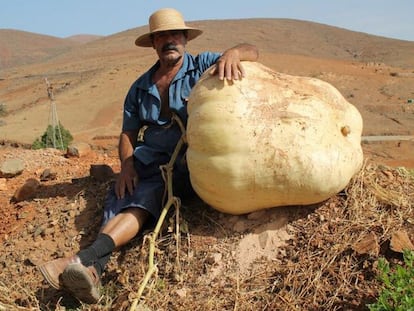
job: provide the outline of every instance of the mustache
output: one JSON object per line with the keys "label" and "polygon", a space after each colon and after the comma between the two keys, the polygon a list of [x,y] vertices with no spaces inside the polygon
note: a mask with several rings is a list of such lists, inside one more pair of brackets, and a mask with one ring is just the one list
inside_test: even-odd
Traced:
{"label": "mustache", "polygon": [[177,46],[171,43],[168,43],[166,44],[162,47],[162,52],[169,51],[169,50],[173,50],[178,52],[178,48],[176,47]]}

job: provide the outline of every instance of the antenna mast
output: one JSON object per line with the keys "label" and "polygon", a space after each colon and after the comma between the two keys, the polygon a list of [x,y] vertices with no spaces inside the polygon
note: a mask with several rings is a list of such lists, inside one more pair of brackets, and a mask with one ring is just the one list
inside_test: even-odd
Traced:
{"label": "antenna mast", "polygon": [[50,101],[50,110],[49,114],[48,127],[46,131],[46,148],[51,141],[53,145],[51,147],[62,150],[64,149],[63,145],[63,141],[61,131],[60,123],[58,117],[55,100],[54,99],[53,86],[49,82],[47,78],[45,78],[45,82],[47,87],[47,91],[48,97]]}

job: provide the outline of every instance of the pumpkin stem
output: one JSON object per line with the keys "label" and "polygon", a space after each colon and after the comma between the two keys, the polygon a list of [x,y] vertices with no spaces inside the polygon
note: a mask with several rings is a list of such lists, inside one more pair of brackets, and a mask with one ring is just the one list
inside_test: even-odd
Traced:
{"label": "pumpkin stem", "polygon": [[134,299],[131,305],[130,311],[135,311],[139,301],[144,291],[151,276],[158,270],[154,262],[154,257],[156,240],[158,236],[167,214],[171,206],[175,206],[176,212],[176,248],[177,254],[176,261],[178,268],[180,268],[179,251],[180,232],[179,225],[179,210],[181,206],[181,202],[180,198],[173,195],[173,168],[179,153],[184,145],[187,144],[185,127],[179,117],[174,113],[172,117],[172,122],[177,122],[182,133],[180,138],[168,163],[160,166],[161,173],[165,183],[165,188],[163,202],[167,199],[153,232],[149,236],[149,246],[148,265],[148,269],[142,281]]}
{"label": "pumpkin stem", "polygon": [[351,131],[350,127],[347,125],[345,127],[344,125],[341,129],[341,132],[344,137],[345,135],[345,137],[349,135]]}

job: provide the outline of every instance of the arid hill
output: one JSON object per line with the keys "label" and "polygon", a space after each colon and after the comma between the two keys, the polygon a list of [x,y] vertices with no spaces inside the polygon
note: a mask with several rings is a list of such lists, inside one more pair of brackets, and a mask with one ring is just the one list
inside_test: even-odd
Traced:
{"label": "arid hill", "polygon": [[80,35],[75,35],[65,38],[65,39],[77,42],[78,43],[84,44],[98,39],[102,37],[103,36],[94,35],[82,34],[78,34]]}
{"label": "arid hill", "polygon": [[[214,20],[193,22],[189,24],[204,30],[204,35],[192,43],[191,47],[195,52],[207,49],[222,50],[233,44],[241,42],[247,42],[255,44],[264,52],[299,55],[321,58],[364,61],[362,62],[380,62],[389,65],[409,68],[414,66],[414,42],[386,38],[312,22],[287,19],[243,19],[239,20]],[[73,57],[76,51],[71,52],[69,41],[74,41],[80,43],[86,43],[97,40],[101,36],[85,35],[76,35],[63,39],[15,30],[0,29],[0,46],[9,47],[12,59],[16,56],[16,52],[23,46],[36,54],[42,49],[61,46],[60,54],[68,54],[69,58]],[[132,44],[136,36],[147,31],[146,25],[105,37],[103,41],[89,44],[90,49],[84,46],[79,47],[80,51],[86,48],[90,52],[94,51],[93,47],[101,47],[107,49],[101,52],[105,55],[109,51],[124,51],[137,48]],[[58,54],[54,51],[50,51],[49,58]],[[12,61],[18,65],[27,63]],[[121,36],[125,40],[118,40]]]}
{"label": "arid hill", "polygon": [[38,34],[23,31],[7,29],[0,29],[0,70],[16,66],[20,66],[37,62],[40,62],[59,54],[66,52],[78,44],[74,41]]}

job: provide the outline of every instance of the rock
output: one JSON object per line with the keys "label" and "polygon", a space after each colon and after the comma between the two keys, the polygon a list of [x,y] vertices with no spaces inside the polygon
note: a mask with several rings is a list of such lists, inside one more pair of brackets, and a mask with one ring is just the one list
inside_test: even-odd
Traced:
{"label": "rock", "polygon": [[42,181],[55,180],[57,176],[57,173],[52,171],[48,168],[43,171],[40,177],[40,181]]}
{"label": "rock", "polygon": [[1,164],[0,171],[0,177],[5,177],[7,178],[14,177],[21,174],[25,168],[25,166],[24,162],[20,159],[9,159],[5,161]]}
{"label": "rock", "polygon": [[91,151],[92,150],[90,145],[88,143],[82,142],[76,142],[78,143],[74,143],[68,146],[66,154],[67,157],[82,157],[88,155]]}
{"label": "rock", "polygon": [[110,166],[105,164],[92,164],[90,167],[90,175],[98,181],[103,182],[110,180],[114,176],[114,172]]}
{"label": "rock", "polygon": [[242,220],[240,220],[236,222],[233,227],[233,231],[240,233],[245,231],[247,228],[246,222]]}
{"label": "rock", "polygon": [[26,180],[25,184],[21,187],[17,189],[12,198],[12,202],[19,202],[27,200],[33,198],[36,192],[36,191],[40,184],[38,180],[34,178],[29,178],[31,179]]}
{"label": "rock", "polygon": [[390,243],[390,247],[393,251],[402,253],[405,250],[414,250],[414,246],[409,237],[406,231],[397,231],[392,234]]}
{"label": "rock", "polygon": [[367,255],[365,254],[377,256],[379,255],[379,248],[378,239],[375,233],[371,232],[362,236],[360,240],[352,245],[352,249],[357,253],[360,255]]}
{"label": "rock", "polygon": [[218,264],[222,261],[222,254],[220,253],[216,253],[209,255],[206,259],[206,263],[211,265]]}

